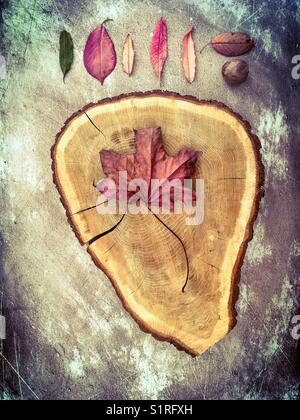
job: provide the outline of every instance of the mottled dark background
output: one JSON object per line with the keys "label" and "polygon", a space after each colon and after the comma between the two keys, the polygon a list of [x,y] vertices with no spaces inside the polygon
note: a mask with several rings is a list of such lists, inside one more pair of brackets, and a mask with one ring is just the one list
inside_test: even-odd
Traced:
{"label": "mottled dark background", "polygon": [[[300,254],[300,164],[299,108],[300,104],[300,82],[291,78],[292,57],[300,52],[300,1],[296,0],[204,0],[122,0],[118,1],[98,0],[1,0],[2,11],[0,52],[1,136],[0,142],[1,212],[1,308],[7,320],[7,339],[0,344],[0,399],[299,399],[300,343],[291,337],[292,318],[300,312],[299,292]],[[169,58],[162,85],[163,89],[224,102],[249,121],[262,142],[262,157],[266,170],[265,194],[256,224],[254,238],[249,246],[242,271],[238,305],[238,325],[228,336],[201,356],[194,359],[167,343],[157,341],[143,332],[123,308],[107,278],[94,265],[71,231],[52,180],[50,150],[56,134],[70,115],[90,102],[127,92],[152,90],[159,87],[149,63],[149,45],[155,21],[162,15],[167,19],[170,33]],[[103,88],[85,72],[82,62],[82,53],[88,33],[106,18],[115,19],[109,26],[119,57],[126,34],[132,32],[137,50],[137,65],[134,76],[130,79],[123,74],[120,63]],[[228,30],[248,31],[257,41],[257,47],[247,57],[252,72],[248,82],[239,88],[229,88],[222,79],[221,67],[225,59],[208,48],[200,57],[199,50],[215,34]],[[181,75],[179,45],[190,22],[196,27],[195,37],[198,53],[198,74],[194,85],[188,85]],[[58,60],[58,34],[65,28],[73,35],[76,50],[73,70],[63,85]]]}

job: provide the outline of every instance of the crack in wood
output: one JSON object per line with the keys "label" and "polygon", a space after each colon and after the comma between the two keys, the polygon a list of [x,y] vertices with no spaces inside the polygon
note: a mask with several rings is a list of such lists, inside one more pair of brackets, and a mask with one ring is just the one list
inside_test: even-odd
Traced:
{"label": "crack in wood", "polygon": [[97,235],[86,243],[90,246],[93,244],[93,243],[112,232],[121,224],[124,219],[126,215],[127,214],[124,214],[117,224],[108,230]]}
{"label": "crack in wood", "polygon": [[105,139],[106,141],[106,137],[105,135],[101,130],[93,121],[89,115],[88,115],[86,111],[84,111],[84,113],[90,122],[94,127],[97,131],[101,133]]}
{"label": "crack in wood", "polygon": [[104,204],[108,203],[108,200],[107,200],[103,202],[93,206],[89,207],[85,209],[83,209],[71,215],[72,216],[74,216],[85,212],[96,208],[99,207]]}
{"label": "crack in wood", "polygon": [[243,177],[229,177],[225,178],[220,178],[216,179],[216,181],[229,180],[244,180],[247,178]]}
{"label": "crack in wood", "polygon": [[210,263],[209,263],[206,261],[199,258],[199,262],[200,261],[209,266],[217,270],[218,271],[220,271],[220,269],[214,265]]}

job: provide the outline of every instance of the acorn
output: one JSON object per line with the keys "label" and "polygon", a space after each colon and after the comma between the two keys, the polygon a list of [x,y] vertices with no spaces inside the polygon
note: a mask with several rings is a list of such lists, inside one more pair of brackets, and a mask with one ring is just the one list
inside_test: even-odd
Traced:
{"label": "acorn", "polygon": [[223,76],[227,83],[231,84],[232,85],[238,85],[243,83],[247,80],[249,73],[249,68],[248,63],[243,60],[235,59],[237,60],[232,60],[228,61],[223,65],[222,72]]}

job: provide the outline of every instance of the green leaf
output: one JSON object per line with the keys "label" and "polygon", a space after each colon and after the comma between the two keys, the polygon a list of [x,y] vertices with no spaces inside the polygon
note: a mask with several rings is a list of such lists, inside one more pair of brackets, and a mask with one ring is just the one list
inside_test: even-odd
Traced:
{"label": "green leaf", "polygon": [[60,66],[64,77],[63,79],[64,81],[71,68],[73,63],[74,57],[74,46],[72,38],[70,34],[66,31],[62,31],[60,35]]}

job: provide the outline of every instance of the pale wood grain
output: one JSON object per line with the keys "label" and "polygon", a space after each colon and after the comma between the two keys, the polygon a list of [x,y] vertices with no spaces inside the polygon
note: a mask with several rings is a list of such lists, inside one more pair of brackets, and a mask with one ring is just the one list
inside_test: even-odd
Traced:
{"label": "pale wood grain", "polygon": [[185,215],[173,215],[161,216],[162,220],[180,236],[184,242],[189,256],[191,274],[184,294],[182,290],[186,269],[182,248],[172,235],[151,214],[144,216],[126,215],[124,221],[115,231],[92,244],[88,250],[96,264],[107,274],[126,308],[142,328],[160,339],[167,340],[194,355],[200,354],[227,334],[235,324],[234,306],[237,294],[237,285],[240,269],[248,241],[252,236],[253,223],[257,213],[263,173],[259,155],[259,141],[251,134],[249,125],[222,104],[206,102],[170,93],[151,92],[146,94],[134,94],[104,101],[87,107],[69,120],[60,134],[52,151],[55,182],[58,188],[70,222],[80,242],[84,244],[116,223],[121,216],[103,216],[98,214],[96,209],[79,212],[95,205],[98,194],[93,184],[104,177],[100,162],[99,153],[101,149],[111,149],[125,153],[134,152],[134,129],[158,126],[162,128],[163,142],[168,153],[174,154],[184,147],[190,147],[203,151],[196,168],[196,178],[203,178],[205,183],[205,222],[199,226],[187,226],[184,221]]}

